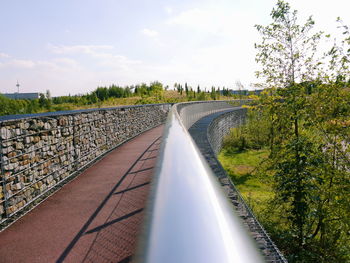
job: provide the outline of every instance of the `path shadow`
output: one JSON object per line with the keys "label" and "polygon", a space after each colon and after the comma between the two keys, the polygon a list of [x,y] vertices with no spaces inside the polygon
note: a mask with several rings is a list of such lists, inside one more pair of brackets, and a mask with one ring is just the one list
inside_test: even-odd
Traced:
{"label": "path shadow", "polygon": [[[106,223],[92,229],[88,230],[89,227],[102,210],[113,195],[122,195],[127,193],[133,190],[140,189],[151,183],[148,181],[128,188],[120,191],[117,191],[118,188],[128,176],[136,176],[139,172],[149,171],[155,167],[149,167],[135,171],[133,170],[139,162],[143,160],[147,160],[144,154],[156,151],[150,148],[159,145],[158,141],[161,139],[159,137],[149,145],[145,151],[139,156],[127,171],[119,180],[96,209],[91,215],[76,235],[71,241],[56,261],[58,263],[64,262],[72,251],[75,246],[82,237],[87,234],[97,233],[98,234],[102,231],[114,226],[114,225],[139,215],[143,210],[143,208],[138,209],[114,219],[110,220],[112,214],[107,218]],[[81,262],[87,261],[88,254],[93,250],[93,246],[97,239],[97,235],[86,254]],[[102,259],[112,262],[117,260],[114,258],[110,258],[111,255],[99,255]],[[126,263],[131,261],[131,255],[126,255],[123,259],[116,262],[121,263]],[[119,202],[118,201],[113,211],[118,207]],[[112,231],[110,231],[112,235],[116,234]],[[114,236],[113,236],[113,238],[119,238]]]}

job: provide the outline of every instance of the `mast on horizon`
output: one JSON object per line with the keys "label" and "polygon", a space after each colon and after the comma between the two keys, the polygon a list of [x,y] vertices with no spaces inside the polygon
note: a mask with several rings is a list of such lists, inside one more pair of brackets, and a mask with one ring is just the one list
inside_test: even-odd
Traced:
{"label": "mast on horizon", "polygon": [[16,99],[18,99],[19,94],[19,90],[20,84],[18,83],[18,79],[17,81],[17,85],[16,83],[17,91]]}

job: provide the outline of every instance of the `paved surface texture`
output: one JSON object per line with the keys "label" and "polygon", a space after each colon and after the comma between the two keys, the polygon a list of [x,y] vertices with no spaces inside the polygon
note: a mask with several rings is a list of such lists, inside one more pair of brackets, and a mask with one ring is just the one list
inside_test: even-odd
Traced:
{"label": "paved surface texture", "polygon": [[98,162],[86,170],[74,180],[68,184],[32,211],[20,219],[7,229],[0,233],[0,262],[108,262],[125,263],[129,262],[134,251],[137,240],[137,236],[143,219],[143,211],[149,190],[151,178],[155,164],[163,128],[162,125],[138,136],[114,150]]}

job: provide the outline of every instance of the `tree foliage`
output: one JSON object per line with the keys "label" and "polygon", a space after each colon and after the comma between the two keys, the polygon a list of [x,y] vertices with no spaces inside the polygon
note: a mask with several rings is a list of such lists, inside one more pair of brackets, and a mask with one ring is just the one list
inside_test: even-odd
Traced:
{"label": "tree foliage", "polygon": [[255,26],[262,37],[262,42],[254,45],[258,51],[256,58],[257,62],[263,65],[262,70],[257,72],[258,77],[265,77],[266,83],[276,87],[286,87],[296,82],[303,82],[314,78],[317,73],[318,59],[315,57],[317,48],[322,32],[311,34],[313,27],[315,23],[311,16],[308,19],[302,26],[298,24],[297,10],[291,10],[289,4],[283,1],[279,0],[276,6],[272,11],[270,15],[274,22],[266,26],[258,25]]}
{"label": "tree foliage", "polygon": [[349,75],[349,31],[347,26],[341,25],[345,38],[339,44],[335,41],[333,47],[321,56],[318,50],[319,43],[323,36],[322,32],[313,33],[314,20],[310,16],[302,26],[298,24],[297,11],[291,9],[289,3],[279,0],[271,13],[272,23],[266,26],[259,25],[255,26],[262,36],[262,42],[255,45],[258,52],[256,58],[262,69],[256,74],[264,80],[268,89],[261,97],[260,107],[268,119],[267,135],[270,151],[269,165],[265,168],[274,174],[275,204],[279,206],[280,215],[279,228],[284,230],[284,239],[277,238],[292,262],[343,262],[349,259],[350,251],[348,234],[350,230],[349,225],[349,195],[345,192],[350,190],[349,175],[350,168],[349,155],[350,116]]}

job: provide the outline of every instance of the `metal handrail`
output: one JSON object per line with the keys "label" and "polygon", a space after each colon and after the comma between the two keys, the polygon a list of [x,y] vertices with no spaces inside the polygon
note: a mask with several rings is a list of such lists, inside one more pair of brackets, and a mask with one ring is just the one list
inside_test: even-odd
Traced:
{"label": "metal handrail", "polygon": [[[135,262],[156,263],[171,262],[219,262],[223,263],[230,262],[263,262],[259,252],[251,238],[243,226],[238,216],[233,212],[233,208],[226,198],[212,171],[187,131],[186,126],[200,116],[194,111],[196,107],[192,107],[192,112],[183,112],[184,104],[178,104],[173,106],[169,114],[165,128],[161,150],[158,158],[158,162],[148,207],[146,211],[145,229],[140,241],[138,250],[135,256]],[[213,107],[207,107],[207,114],[221,109],[211,101]],[[223,109],[227,109],[227,104],[220,103]],[[202,107],[198,103],[197,107]],[[197,117],[189,116],[191,114]]]}

